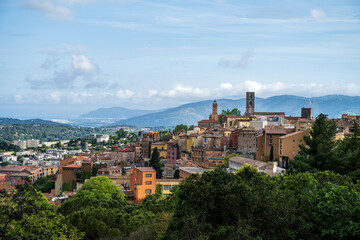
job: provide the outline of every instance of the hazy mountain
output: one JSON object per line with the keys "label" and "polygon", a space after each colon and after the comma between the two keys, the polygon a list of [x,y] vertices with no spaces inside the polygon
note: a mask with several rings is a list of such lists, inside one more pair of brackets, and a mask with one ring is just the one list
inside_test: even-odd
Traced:
{"label": "hazy mountain", "polygon": [[164,110],[145,110],[133,109],[135,110],[119,107],[113,107],[111,108],[100,108],[96,110],[90,112],[86,114],[80,116],[80,117],[87,118],[101,118],[103,119],[107,118],[124,119],[130,118],[138,116],[152,113],[162,111]]}
{"label": "hazy mountain", "polygon": [[[355,114],[360,114],[360,96],[355,96],[331,95],[320,97],[307,98],[298,96],[288,95],[282,95],[280,96],[275,96],[264,99],[262,98],[256,98],[255,103],[255,111],[260,112],[274,112],[278,111],[285,112],[286,115],[296,116],[300,116],[302,107],[312,107],[314,117],[321,113],[328,114],[330,118],[339,117],[344,113]],[[208,118],[211,113],[213,100],[204,101],[186,104],[160,112],[148,114],[118,121],[116,124],[127,124],[139,126],[174,126],[178,124],[188,124],[186,125],[196,124],[200,120]],[[241,114],[245,112],[245,98],[236,100],[226,99],[221,99],[217,100],[218,104],[218,113],[220,114],[222,109],[230,109],[237,108],[241,110]]]}
{"label": "hazy mountain", "polygon": [[63,125],[63,124],[51,121],[39,119],[31,119],[23,120],[12,118],[0,118],[0,124],[15,124],[19,123],[24,124],[24,123],[29,124],[48,124],[59,125]]}

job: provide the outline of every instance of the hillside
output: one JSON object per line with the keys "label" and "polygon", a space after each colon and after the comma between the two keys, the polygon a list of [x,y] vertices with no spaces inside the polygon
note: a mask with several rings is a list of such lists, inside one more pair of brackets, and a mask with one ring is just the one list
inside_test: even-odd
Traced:
{"label": "hillside", "polygon": [[0,124],[19,124],[17,123],[24,124],[44,124],[63,125],[63,124],[51,121],[40,119],[32,119],[22,120],[14,118],[0,118]]}
{"label": "hillside", "polygon": [[81,115],[80,117],[85,118],[110,118],[121,119],[125,119],[138,116],[152,113],[162,111],[160,110],[147,110],[133,109],[129,109],[121,107],[114,107],[110,108],[100,108],[90,112],[86,114]]}
{"label": "hillside", "polygon": [[[328,114],[330,118],[341,117],[341,114],[345,113],[354,114],[360,114],[360,97],[356,96],[330,95],[326,96],[309,98],[290,95],[282,95],[280,96],[275,96],[264,99],[262,98],[256,98],[255,103],[255,111],[262,112],[280,111],[285,112],[286,115],[296,116],[300,115],[302,107],[309,107],[311,102],[314,117],[321,113]],[[213,100],[204,101],[186,104],[160,112],[148,114],[118,121],[116,124],[127,124],[139,126],[175,126],[178,124],[188,124],[186,125],[197,124],[198,120],[208,119],[209,115],[211,112]],[[218,113],[220,114],[222,109],[228,109],[237,108],[241,110],[241,114],[245,112],[245,98],[236,100],[224,99],[217,100],[218,104]]]}

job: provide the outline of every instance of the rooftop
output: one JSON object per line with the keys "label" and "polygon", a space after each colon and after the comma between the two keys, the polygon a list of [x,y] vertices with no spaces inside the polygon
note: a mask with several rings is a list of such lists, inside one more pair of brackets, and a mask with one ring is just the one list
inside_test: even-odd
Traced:
{"label": "rooftop", "polygon": [[236,157],[232,157],[229,159],[229,163],[230,161],[242,164],[248,164],[255,167],[260,167],[265,166],[268,164],[265,162],[259,161],[251,159],[238,156],[234,156]]}
{"label": "rooftop", "polygon": [[155,172],[155,170],[151,167],[139,167],[135,168],[142,172]]}
{"label": "rooftop", "polygon": [[214,120],[210,119],[211,120],[202,120],[197,123],[218,123]]}
{"label": "rooftop", "polygon": [[200,174],[206,171],[209,171],[209,169],[205,169],[200,167],[180,167],[180,170],[182,170],[189,173],[194,174],[200,173],[198,174]]}
{"label": "rooftop", "polygon": [[297,132],[290,133],[280,137],[282,139],[296,135],[301,134],[305,131],[295,131]]}
{"label": "rooftop", "polygon": [[64,166],[64,168],[81,168],[81,165],[77,164],[72,164]]}
{"label": "rooftop", "polygon": [[253,116],[254,115],[285,115],[285,113],[283,112],[254,112]]}
{"label": "rooftop", "polygon": [[264,127],[266,134],[286,134],[286,130],[283,126],[273,125],[267,125]]}

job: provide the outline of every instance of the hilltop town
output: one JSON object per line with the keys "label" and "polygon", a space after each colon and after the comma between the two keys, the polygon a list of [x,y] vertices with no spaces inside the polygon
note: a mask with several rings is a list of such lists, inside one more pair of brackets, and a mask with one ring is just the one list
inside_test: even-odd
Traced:
{"label": "hilltop town", "polygon": [[[287,116],[285,112],[255,112],[255,92],[246,92],[246,112],[242,113],[236,108],[218,112],[218,104],[215,99],[208,119],[199,119],[197,126],[177,125],[173,131],[164,130],[159,132],[144,130],[136,133],[125,127],[119,128],[116,135],[98,134],[87,134],[81,138],[55,142],[42,142],[32,139],[15,141],[11,143],[2,143],[0,175],[0,188],[15,192],[15,186],[31,184],[47,198],[49,203],[57,209],[75,197],[87,182],[98,177],[105,177],[121,192],[127,204],[139,205],[152,196],[170,198],[179,184],[193,175],[199,176],[218,171],[225,171],[229,174],[235,174],[245,167],[251,167],[260,173],[270,177],[283,176],[290,172],[299,171],[298,164],[306,161],[306,152],[304,148],[315,135],[313,127],[319,121],[331,122],[335,127],[331,141],[336,142],[342,141],[358,131],[357,126],[360,122],[360,116],[343,114],[341,119],[328,119],[322,113],[315,119],[310,108],[301,108],[301,116]],[[317,170],[334,170],[332,169],[322,169]]]}

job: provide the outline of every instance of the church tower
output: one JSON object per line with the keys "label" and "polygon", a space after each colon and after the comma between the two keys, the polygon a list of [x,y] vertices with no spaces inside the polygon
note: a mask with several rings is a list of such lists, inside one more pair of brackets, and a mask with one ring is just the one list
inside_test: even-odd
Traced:
{"label": "church tower", "polygon": [[246,114],[248,115],[252,115],[254,114],[255,106],[255,92],[246,92]]}
{"label": "church tower", "polygon": [[215,99],[212,105],[212,114],[210,115],[210,119],[215,120],[217,123],[218,119],[217,107],[218,107],[216,100]]}

